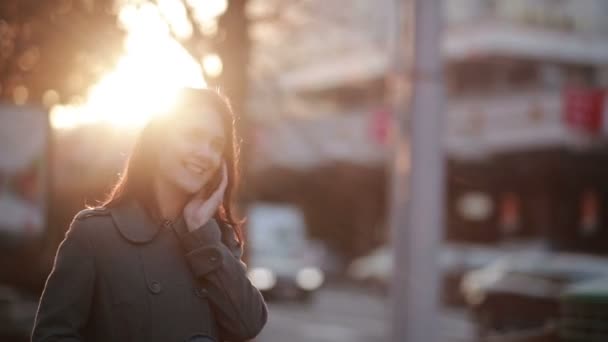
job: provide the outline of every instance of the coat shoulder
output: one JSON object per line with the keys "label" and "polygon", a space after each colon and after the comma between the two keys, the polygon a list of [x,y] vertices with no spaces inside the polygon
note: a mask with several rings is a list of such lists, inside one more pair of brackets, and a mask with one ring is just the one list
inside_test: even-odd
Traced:
{"label": "coat shoulder", "polygon": [[89,208],[82,210],[76,214],[75,219],[75,221],[83,221],[93,217],[101,217],[105,216],[109,217],[110,215],[110,210],[104,207],[95,207],[93,208]]}
{"label": "coat shoulder", "polygon": [[103,227],[107,227],[108,225],[112,225],[111,212],[110,210],[104,207],[96,207],[94,208],[89,208],[82,210],[76,214],[72,223],[71,228],[82,227],[77,229],[83,229],[89,231],[93,231],[87,234],[98,234],[97,231],[104,231],[107,229],[97,229]]}
{"label": "coat shoulder", "polygon": [[108,227],[112,226],[111,212],[109,209],[102,207],[96,207],[94,208],[89,208],[82,210],[75,215],[68,232],[74,235],[78,235],[82,238],[91,241],[99,241],[102,236],[107,236],[107,233],[111,231]]}

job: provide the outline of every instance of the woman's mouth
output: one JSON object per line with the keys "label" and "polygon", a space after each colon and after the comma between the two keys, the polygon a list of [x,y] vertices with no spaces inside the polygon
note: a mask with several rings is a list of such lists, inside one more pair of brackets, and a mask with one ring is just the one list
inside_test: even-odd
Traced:
{"label": "woman's mouth", "polygon": [[184,163],[184,166],[189,170],[194,173],[199,174],[203,174],[206,169],[206,167],[199,162],[190,160],[186,160]]}

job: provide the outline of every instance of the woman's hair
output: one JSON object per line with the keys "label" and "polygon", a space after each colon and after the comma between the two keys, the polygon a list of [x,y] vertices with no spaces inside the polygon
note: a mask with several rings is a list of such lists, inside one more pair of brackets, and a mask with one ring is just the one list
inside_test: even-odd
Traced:
{"label": "woman's hair", "polygon": [[102,205],[109,208],[131,199],[137,200],[154,215],[159,214],[152,184],[153,179],[158,167],[158,152],[171,121],[178,120],[184,111],[180,110],[187,106],[200,106],[214,109],[221,116],[226,140],[223,156],[226,163],[227,179],[227,185],[224,197],[214,217],[222,224],[232,227],[239,241],[243,242],[241,228],[243,221],[236,218],[233,208],[233,198],[236,192],[238,184],[239,140],[238,142],[235,126],[235,117],[228,99],[217,91],[209,89],[199,89],[185,88],[180,94],[178,107],[170,113],[153,118],[142,130],[136,140],[133,148],[119,179]]}

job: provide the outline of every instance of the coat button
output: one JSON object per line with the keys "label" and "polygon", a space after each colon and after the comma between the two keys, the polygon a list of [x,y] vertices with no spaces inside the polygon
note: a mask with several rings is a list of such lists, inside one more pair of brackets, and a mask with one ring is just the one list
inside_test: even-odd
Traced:
{"label": "coat button", "polygon": [[207,296],[208,294],[208,293],[207,289],[203,288],[196,288],[195,291],[196,295],[199,297],[203,298]]}
{"label": "coat button", "polygon": [[154,281],[149,284],[149,290],[154,294],[158,294],[161,292],[162,288],[161,284],[159,282],[155,281]]}
{"label": "coat button", "polygon": [[192,342],[213,342],[216,340],[207,335],[199,334],[195,334],[197,335],[190,336],[187,340],[187,341]]}

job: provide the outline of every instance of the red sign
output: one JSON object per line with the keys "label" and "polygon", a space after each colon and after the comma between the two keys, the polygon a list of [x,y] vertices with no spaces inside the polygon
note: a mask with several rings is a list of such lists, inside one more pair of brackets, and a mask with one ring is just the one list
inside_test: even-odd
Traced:
{"label": "red sign", "polygon": [[596,89],[572,88],[564,90],[563,95],[564,118],[568,126],[574,129],[582,131],[586,133],[597,134],[601,132],[605,98],[606,94],[605,90]]}
{"label": "red sign", "polygon": [[376,143],[384,145],[388,143],[391,128],[392,120],[392,116],[391,111],[387,108],[380,108],[372,113],[371,128],[371,134],[372,138]]}

